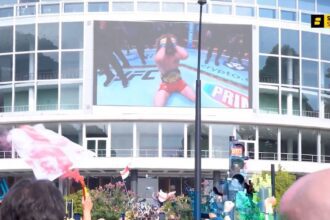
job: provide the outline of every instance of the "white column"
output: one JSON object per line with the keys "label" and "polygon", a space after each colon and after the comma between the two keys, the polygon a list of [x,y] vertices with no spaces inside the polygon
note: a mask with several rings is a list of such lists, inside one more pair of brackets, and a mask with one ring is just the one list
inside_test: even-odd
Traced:
{"label": "white column", "polygon": [[160,157],[161,159],[162,155],[162,148],[163,150],[162,145],[162,125],[160,122],[158,125],[158,157]]}
{"label": "white column", "polygon": [[109,123],[108,122],[107,129],[108,127],[107,132],[108,130],[107,134],[107,138],[108,136],[106,143],[106,157],[108,157],[112,156],[111,153],[111,124]]}
{"label": "white column", "polygon": [[278,129],[277,138],[277,156],[278,154],[277,160],[280,161],[281,161],[281,129]]}
{"label": "white column", "polygon": [[35,91],[33,86],[31,89],[30,87],[28,91],[29,99],[29,105],[28,107],[30,112],[32,112],[36,110],[35,94]]}
{"label": "white column", "polygon": [[137,127],[135,122],[133,125],[133,157],[137,157]]}
{"label": "white column", "polygon": [[288,84],[292,85],[293,83],[293,67],[292,58],[287,58],[288,62],[287,67],[287,84]]}
{"label": "white column", "polygon": [[184,124],[184,158],[187,158],[188,152],[188,124]]}
{"label": "white column", "polygon": [[292,115],[293,113],[293,96],[291,92],[287,94],[287,115]]}
{"label": "white column", "polygon": [[320,103],[320,111],[319,109],[320,118],[324,118],[324,109],[325,105],[324,100],[321,96]]}
{"label": "white column", "polygon": [[317,162],[320,163],[321,161],[321,135],[319,132],[317,135]]}
{"label": "white column", "polygon": [[301,139],[302,139],[301,135],[301,131],[299,131],[298,138],[298,161],[300,161],[301,163],[302,159],[302,148]]}
{"label": "white column", "polygon": [[256,140],[255,144],[254,157],[255,160],[259,160],[259,127],[257,127],[256,130]]}
{"label": "white column", "polygon": [[211,158],[213,157],[213,132],[212,125],[210,125],[209,128],[209,153],[208,157]]}
{"label": "white column", "polygon": [[293,140],[292,138],[288,138],[287,143],[287,160],[290,160],[290,162],[293,158]]}

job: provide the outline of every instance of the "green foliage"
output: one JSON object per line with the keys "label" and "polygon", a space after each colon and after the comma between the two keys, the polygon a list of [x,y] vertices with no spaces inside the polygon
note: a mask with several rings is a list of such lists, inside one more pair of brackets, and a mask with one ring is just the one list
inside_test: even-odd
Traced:
{"label": "green foliage", "polygon": [[106,220],[119,220],[121,213],[125,213],[129,208],[129,201],[134,197],[133,193],[129,191],[127,193],[126,191],[124,182],[118,182],[115,184],[110,183],[102,187],[90,191],[91,197],[93,202],[92,219],[96,219],[103,218]]}
{"label": "green foliage", "polygon": [[296,176],[288,172],[283,170],[281,166],[280,166],[278,171],[276,172],[275,181],[275,193],[278,203],[277,201],[277,205],[278,205],[285,191],[295,182],[296,178]]}
{"label": "green foliage", "polygon": [[181,196],[173,197],[175,198],[166,201],[163,206],[163,210],[166,214],[166,216],[175,216],[179,217],[180,220],[189,220],[193,218],[192,214],[191,201],[189,197],[182,195]]}
{"label": "green foliage", "polygon": [[80,190],[75,193],[68,195],[64,197],[64,200],[69,200],[67,201],[72,200],[73,202],[73,213],[78,213],[82,215],[82,202],[81,204],[82,198],[82,190]]}

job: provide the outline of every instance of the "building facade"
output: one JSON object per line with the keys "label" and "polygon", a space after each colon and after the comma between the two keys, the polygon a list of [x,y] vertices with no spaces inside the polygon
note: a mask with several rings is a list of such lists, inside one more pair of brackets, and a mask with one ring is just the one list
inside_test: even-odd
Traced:
{"label": "building facade", "polygon": [[[154,60],[163,39],[174,39],[176,46],[184,48],[189,56],[179,62],[180,78],[194,92],[196,78],[199,6],[196,2],[185,0],[179,1],[101,0],[51,0],[5,0],[0,2],[0,123],[6,130],[25,124],[42,124],[46,127],[95,152],[97,157],[82,161],[79,167],[91,188],[120,177],[119,172],[129,163],[131,167],[130,186],[142,196],[159,189],[183,192],[186,185],[193,185],[194,167],[194,98],[178,89],[173,94],[168,90],[163,103],[157,102],[163,84],[168,83],[161,66]],[[270,169],[270,164],[280,165],[288,171],[303,174],[330,167],[330,29],[320,28],[311,28],[311,14],[330,14],[329,0],[220,0],[208,1],[203,10],[201,65],[202,95],[202,177],[218,181],[227,177],[229,148],[229,135],[245,144],[245,153],[249,158],[246,169],[249,174]],[[32,171],[15,153],[13,149],[0,150],[0,176],[8,178],[32,175]]]}

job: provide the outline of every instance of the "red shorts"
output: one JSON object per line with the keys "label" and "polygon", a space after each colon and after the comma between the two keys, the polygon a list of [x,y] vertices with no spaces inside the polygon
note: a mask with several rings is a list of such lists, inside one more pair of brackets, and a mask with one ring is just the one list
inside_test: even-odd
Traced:
{"label": "red shorts", "polygon": [[163,90],[169,93],[176,92],[180,92],[186,87],[186,83],[181,79],[177,81],[172,83],[164,83],[164,82],[160,84],[159,90]]}

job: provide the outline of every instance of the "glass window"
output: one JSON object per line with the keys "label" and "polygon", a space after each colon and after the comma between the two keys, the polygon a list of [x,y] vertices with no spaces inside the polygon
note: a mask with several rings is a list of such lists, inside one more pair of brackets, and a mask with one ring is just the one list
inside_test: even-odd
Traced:
{"label": "glass window", "polygon": [[[188,3],[187,6],[187,12],[199,13],[200,9],[200,6],[198,4],[194,3]],[[203,13],[207,13],[208,11],[208,5],[206,4],[203,8]],[[219,6],[214,4],[212,7],[213,8],[216,6]],[[217,13],[214,10],[213,11],[213,13]]]}
{"label": "glass window", "polygon": [[236,14],[242,16],[254,16],[254,8],[250,7],[246,7],[238,6],[236,8]]}
{"label": "glass window", "polygon": [[82,124],[78,123],[62,123],[61,126],[62,135],[64,136],[75,143],[82,145],[83,141],[82,128]]}
{"label": "glass window", "polygon": [[158,123],[137,123],[137,136],[139,153],[138,156],[141,157],[158,157]]}
{"label": "glass window", "polygon": [[296,161],[298,160],[298,129],[294,128],[281,128],[281,160]]}
{"label": "glass window", "polygon": [[46,79],[44,80],[51,79],[57,79],[58,77],[58,53],[56,52],[52,52],[50,53],[39,53],[38,56],[38,79]]}
{"label": "glass window", "polygon": [[282,8],[291,8],[295,9],[296,7],[296,0],[278,0],[278,6]]}
{"label": "glass window", "polygon": [[278,29],[274,28],[264,27],[260,27],[259,30],[259,34],[260,38],[259,43],[260,52],[263,53],[265,53],[278,54],[278,47],[279,43],[278,34]]}
{"label": "glass window", "polygon": [[321,91],[321,100],[324,112],[324,118],[330,119],[330,92],[328,91]]}
{"label": "glass window", "polygon": [[67,13],[83,12],[84,11],[84,7],[83,3],[65,3],[64,6],[64,12]]}
{"label": "glass window", "polygon": [[60,132],[59,131],[59,127],[58,129],[59,125],[58,123],[43,123],[45,128],[53,131],[56,133]]}
{"label": "glass window", "polygon": [[38,50],[47,50],[58,49],[59,43],[59,24],[57,23],[42,23],[44,24],[39,24],[38,35]]}
{"label": "glass window", "polygon": [[5,27],[0,27],[0,53],[12,52],[13,50],[13,27],[11,26],[7,26]]}
{"label": "glass window", "polygon": [[133,2],[112,2],[112,11],[116,12],[117,11],[132,11],[134,10],[134,6]]}
{"label": "glass window", "polygon": [[309,90],[303,90],[302,93],[302,114],[303,116],[312,117],[320,117],[318,116],[319,112],[319,108],[318,95],[317,91]]}
{"label": "glass window", "polygon": [[57,110],[58,102],[58,86],[56,85],[51,85],[43,86],[39,85],[37,89],[37,110],[40,111]]}
{"label": "glass window", "polygon": [[[162,126],[162,146],[163,150],[162,155],[164,157],[181,157],[183,156],[184,132],[184,124],[182,123],[163,123]],[[193,149],[194,145],[189,145],[189,142],[188,144],[188,154]]]}
{"label": "glass window", "polygon": [[330,147],[329,149],[330,143],[330,135],[329,131],[322,131],[320,132],[321,138],[321,162],[324,163],[330,163]]}
{"label": "glass window", "polygon": [[0,88],[0,112],[11,112],[12,110],[12,89],[10,88]]}
{"label": "glass window", "polygon": [[295,21],[297,20],[296,13],[296,12],[281,10],[281,19],[284,20],[291,21]]}
{"label": "glass window", "polygon": [[300,98],[299,91],[300,91],[299,89],[291,88],[287,88],[283,86],[282,88],[281,95],[281,100],[282,108],[281,112],[282,114],[295,115],[299,116],[300,114],[300,101],[299,96]]}
{"label": "glass window", "polygon": [[60,105],[60,109],[68,110],[75,109],[80,109],[81,92],[81,85],[79,84],[62,84],[61,87],[61,94]]}
{"label": "glass window", "polygon": [[255,140],[256,138],[256,128],[255,126],[245,125],[239,125],[237,126],[236,127],[236,139],[239,140]]}
{"label": "glass window", "polygon": [[184,3],[182,2],[163,2],[162,9],[162,11],[167,12],[184,12]]}
{"label": "glass window", "polygon": [[215,3],[212,7],[212,13],[219,14],[228,14],[226,15],[232,14],[232,7],[227,5],[215,5]]}
{"label": "glass window", "polygon": [[0,8],[0,17],[12,17],[13,15],[13,7],[10,7],[6,8]]}
{"label": "glass window", "polygon": [[260,126],[259,129],[259,159],[264,160],[276,160],[277,158],[277,144],[278,140],[277,139],[278,133],[278,129],[274,127],[270,127]]}
{"label": "glass window", "polygon": [[282,64],[281,68],[282,76],[282,84],[297,85],[299,85],[299,69],[300,69],[299,65],[299,61],[298,59],[288,58],[282,58]]}
{"label": "glass window", "polygon": [[321,88],[328,89],[330,89],[330,63],[326,63],[322,62],[321,65]]}
{"label": "glass window", "polygon": [[317,12],[329,14],[330,12],[330,7],[329,0],[317,0]]}
{"label": "glass window", "polygon": [[16,51],[34,51],[35,49],[35,26],[34,24],[32,25],[17,25],[16,28]]}
{"label": "glass window", "polygon": [[14,111],[17,112],[24,111],[28,111],[29,109],[29,96],[30,90],[34,90],[33,89],[32,87],[15,87],[15,92],[14,107]]}
{"label": "glass window", "polygon": [[44,14],[50,14],[59,13],[59,4],[44,4],[46,5],[41,5],[41,13]]}
{"label": "glass window", "polygon": [[108,12],[109,7],[109,3],[107,2],[89,2],[88,5],[88,11],[91,12]]}
{"label": "glass window", "polygon": [[316,33],[302,31],[302,55],[303,57],[314,58],[318,58],[318,34]]}
{"label": "glass window", "polygon": [[301,13],[301,22],[311,24],[311,14],[303,13]]}
{"label": "glass window", "polygon": [[259,59],[259,82],[272,83],[278,83],[279,81],[279,59],[278,57],[266,56],[260,56]]}
{"label": "glass window", "polygon": [[83,70],[83,53],[81,52],[62,52],[62,56],[61,73],[62,74],[61,77],[66,79],[77,78],[82,78]]}
{"label": "glass window", "polygon": [[315,9],[315,0],[299,0],[298,3],[298,5],[299,9],[309,11],[314,11]]}
{"label": "glass window", "polygon": [[1,5],[12,5],[17,3],[17,0],[2,0],[0,4]]}
{"label": "glass window", "polygon": [[299,32],[294,30],[282,29],[281,32],[281,51],[283,55],[295,56],[299,56]]}
{"label": "glass window", "polygon": [[212,144],[213,148],[212,157],[217,158],[228,158],[229,154],[228,148],[229,146],[229,136],[232,136],[233,134],[233,125],[219,124],[215,125],[209,125],[212,126],[212,136],[213,134],[212,140]]}
{"label": "glass window", "polygon": [[276,0],[257,0],[257,3],[260,5],[265,5],[276,6]]}
{"label": "glass window", "polygon": [[149,12],[160,11],[160,3],[158,2],[138,2],[137,5],[137,11],[145,11]]}
{"label": "glass window", "polygon": [[109,125],[100,123],[100,124],[93,125],[87,124],[86,127],[86,137],[89,138],[95,138],[108,137],[108,126]]}
{"label": "glass window", "polygon": [[315,162],[317,162],[317,132],[316,130],[306,129],[302,129],[301,132],[301,139],[302,157],[302,161]]}
{"label": "glass window", "polygon": [[318,62],[305,60],[302,60],[302,85],[305,86],[314,87],[318,87],[318,78],[319,80],[318,73]]}
{"label": "glass window", "polygon": [[260,88],[259,91],[259,108],[261,111],[262,112],[276,114],[280,113],[279,112],[279,94],[278,89],[279,88],[275,87],[271,90],[272,89],[266,89]]}
{"label": "glass window", "polygon": [[31,54],[16,54],[15,59],[15,80],[18,81],[32,80],[34,79],[35,69],[35,57],[34,53],[29,53]]}
{"label": "glass window", "polygon": [[[201,157],[204,158],[209,157],[209,125],[202,124],[201,129],[201,141],[200,145],[201,151]],[[187,130],[188,128],[187,146],[188,144],[188,157],[194,157],[195,141],[195,125],[193,124],[189,124]]]}
{"label": "glass window", "polygon": [[267,18],[271,18],[273,19],[277,18],[277,11],[275,9],[259,8],[259,17]]}
{"label": "glass window", "polygon": [[84,36],[83,30],[84,30],[83,26],[83,22],[69,22],[67,23],[63,23],[62,26],[62,48],[65,49],[79,49],[83,48],[83,34]]}
{"label": "glass window", "polygon": [[36,13],[36,9],[35,5],[25,5],[23,6],[19,6],[18,9],[18,15],[21,16],[35,15]]}
{"label": "glass window", "polygon": [[111,157],[129,157],[133,156],[133,124],[131,123],[112,123],[111,126]]}
{"label": "glass window", "polygon": [[8,55],[4,56],[0,56],[0,82],[5,82],[12,81],[12,55]]}
{"label": "glass window", "polygon": [[330,61],[330,35],[326,35],[322,34],[321,37],[321,47],[320,45],[321,51],[321,59]]}

